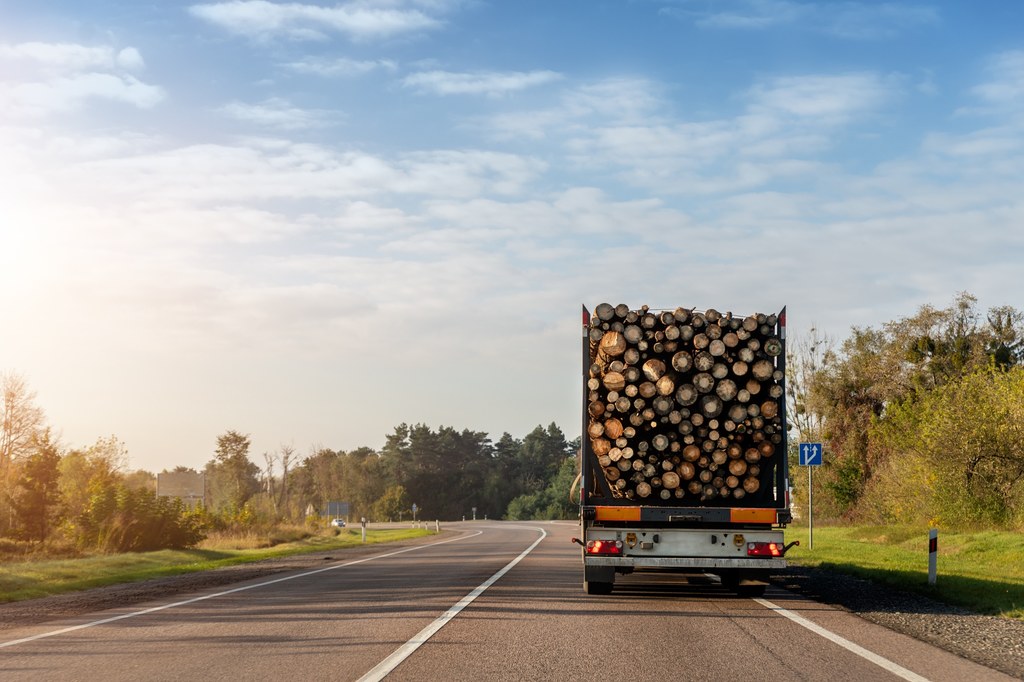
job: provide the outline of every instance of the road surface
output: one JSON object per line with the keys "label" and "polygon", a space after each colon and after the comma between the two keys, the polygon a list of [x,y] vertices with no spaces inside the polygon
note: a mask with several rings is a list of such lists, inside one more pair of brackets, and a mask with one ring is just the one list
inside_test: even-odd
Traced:
{"label": "road surface", "polygon": [[569,541],[578,528],[570,523],[469,522],[452,524],[430,544],[376,551],[357,559],[339,558],[316,570],[277,576],[63,621],[5,630],[0,641],[0,680],[25,680],[405,680],[772,680],[1008,680],[1013,679],[852,615],[771,587],[763,599],[740,599],[708,580],[686,580],[672,574],[638,574],[619,578],[612,596],[583,595],[577,546]]}

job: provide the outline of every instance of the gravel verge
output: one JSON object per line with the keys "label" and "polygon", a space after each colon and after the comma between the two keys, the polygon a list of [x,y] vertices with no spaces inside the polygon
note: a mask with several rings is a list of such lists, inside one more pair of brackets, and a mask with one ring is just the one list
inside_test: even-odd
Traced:
{"label": "gravel verge", "polygon": [[982,615],[914,593],[902,591],[864,579],[821,569],[792,566],[771,577],[773,583],[812,599],[838,607],[893,630],[932,644],[969,660],[1024,680],[1024,620]]}

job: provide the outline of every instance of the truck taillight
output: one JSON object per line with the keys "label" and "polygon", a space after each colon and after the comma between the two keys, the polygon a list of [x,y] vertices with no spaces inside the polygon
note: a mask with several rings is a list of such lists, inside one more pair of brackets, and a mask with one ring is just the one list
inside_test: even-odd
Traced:
{"label": "truck taillight", "polygon": [[622,556],[622,542],[617,540],[591,540],[586,543],[586,554],[603,555],[609,555]]}
{"label": "truck taillight", "polygon": [[747,545],[747,556],[754,556],[779,557],[783,556],[783,548],[779,543],[769,542],[749,542]]}

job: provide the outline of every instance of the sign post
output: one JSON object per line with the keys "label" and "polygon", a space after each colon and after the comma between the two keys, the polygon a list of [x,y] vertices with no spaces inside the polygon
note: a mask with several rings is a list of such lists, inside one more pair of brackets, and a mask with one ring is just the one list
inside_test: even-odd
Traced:
{"label": "sign post", "polygon": [[411,509],[413,517],[413,524],[415,528],[416,520],[416,514],[418,510],[418,507],[416,503],[412,503]]}
{"label": "sign post", "polygon": [[808,505],[809,539],[809,549],[813,549],[813,476],[812,474],[814,467],[819,466],[823,463],[823,445],[820,443],[813,443],[805,442],[799,444],[799,448],[798,452],[800,465],[808,467]]}

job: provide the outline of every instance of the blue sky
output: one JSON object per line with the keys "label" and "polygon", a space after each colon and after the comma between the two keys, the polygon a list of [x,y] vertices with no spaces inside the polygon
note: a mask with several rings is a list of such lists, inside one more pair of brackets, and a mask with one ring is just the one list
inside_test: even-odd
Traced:
{"label": "blue sky", "polygon": [[0,370],[22,373],[66,445],[78,448],[113,433],[126,442],[133,467],[201,466],[211,456],[217,435],[232,428],[252,435],[254,456],[280,448],[379,446],[394,424],[419,421],[522,436],[538,423],[558,422],[571,437],[579,431],[578,303],[713,307],[745,313],[789,307],[793,333],[815,325],[841,340],[852,326],[877,325],[968,290],[985,306],[1024,305],[1021,179],[1024,175],[1024,4],[1004,2],[799,2],[795,0],[636,0],[579,2],[380,0],[333,3],[236,0],[192,3],[66,2],[7,3],[0,11],[0,249]]}

